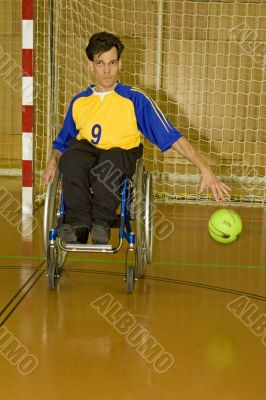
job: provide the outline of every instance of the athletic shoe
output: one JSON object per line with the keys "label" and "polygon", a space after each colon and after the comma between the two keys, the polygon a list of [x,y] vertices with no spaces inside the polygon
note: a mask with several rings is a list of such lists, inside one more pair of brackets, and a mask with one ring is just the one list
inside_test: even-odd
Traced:
{"label": "athletic shoe", "polygon": [[105,221],[96,221],[95,224],[93,224],[91,231],[91,233],[93,244],[108,244],[108,242],[110,238],[110,228],[109,224]]}
{"label": "athletic shoe", "polygon": [[67,243],[79,243],[86,244],[88,240],[89,231],[89,227],[87,226],[78,225],[76,226],[72,226],[68,224],[62,224],[58,229],[58,235],[60,239]]}

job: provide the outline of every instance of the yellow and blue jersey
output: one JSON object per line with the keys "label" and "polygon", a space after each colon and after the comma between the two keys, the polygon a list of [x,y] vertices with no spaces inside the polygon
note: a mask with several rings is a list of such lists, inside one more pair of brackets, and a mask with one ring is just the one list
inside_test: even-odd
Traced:
{"label": "yellow and blue jersey", "polygon": [[114,89],[114,91],[106,93],[104,97],[94,94],[95,85],[89,86],[87,90],[80,93],[73,98],[67,113],[61,130],[53,143],[53,148],[63,152],[67,149],[69,140],[75,138],[79,140],[86,139],[95,146],[102,149],[109,149],[115,147],[119,147],[127,150],[136,147],[141,143],[141,133],[151,142],[164,151],[168,150],[174,142],[182,136],[180,132],[176,130],[151,98],[139,89],[135,87],[124,85],[119,82]]}

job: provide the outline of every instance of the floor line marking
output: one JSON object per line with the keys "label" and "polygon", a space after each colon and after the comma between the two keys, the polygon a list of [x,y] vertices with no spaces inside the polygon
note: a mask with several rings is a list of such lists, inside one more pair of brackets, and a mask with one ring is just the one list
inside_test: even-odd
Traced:
{"label": "floor line marking", "polygon": [[[241,265],[211,264],[190,263],[184,262],[167,262],[155,261],[150,265],[167,266],[175,266],[180,267],[184,266],[191,267],[197,267],[218,268],[230,268],[251,269],[266,269],[266,265]],[[71,262],[91,263],[102,264],[106,263],[111,264],[123,264],[126,262],[123,260],[118,260],[114,261],[93,259],[80,259],[70,258],[72,259],[68,259],[67,258],[66,265]]]}
{"label": "floor line marking", "polygon": [[[149,275],[145,275],[142,279],[143,281],[148,280],[161,282],[168,283],[178,284],[188,286],[204,289],[215,291],[223,292],[229,294],[241,295],[245,295],[251,298],[262,301],[266,301],[266,296],[256,294],[239,290],[221,287],[207,284],[188,281],[178,280],[180,279],[167,278]],[[119,272],[99,271],[95,270],[73,269],[69,269],[68,272],[77,272],[90,274],[94,274],[111,275],[119,277],[123,276],[124,274]],[[63,269],[64,272],[68,271]]]}
{"label": "floor line marking", "polygon": [[34,278],[35,276],[41,268],[42,263],[38,269],[36,268],[35,270],[22,285],[17,290],[5,305],[0,311],[0,317],[6,312],[7,312],[10,307],[12,307],[12,302],[13,304],[16,300],[23,292],[31,282]]}
{"label": "floor line marking", "polygon": [[14,312],[16,309],[28,294],[39,280],[43,274],[44,274],[45,270],[42,270],[41,272],[29,287],[24,293],[18,300],[13,307],[5,317],[1,322],[0,320],[0,327],[4,325],[5,323],[10,317]]}
{"label": "floor line marking", "polygon": [[[192,267],[197,267],[218,268],[229,268],[252,269],[266,269],[266,265],[241,265],[213,264],[195,263],[181,262],[155,261],[150,265],[169,266],[175,266],[179,267],[183,266]],[[103,260],[88,258],[67,258],[66,263],[67,264],[70,262],[74,263],[79,262],[86,263],[107,264],[125,264],[125,259],[110,260],[102,259]],[[38,256],[30,257],[32,256],[27,257],[21,256],[6,256],[0,255],[0,259],[33,259],[45,261],[45,257],[36,257]]]}

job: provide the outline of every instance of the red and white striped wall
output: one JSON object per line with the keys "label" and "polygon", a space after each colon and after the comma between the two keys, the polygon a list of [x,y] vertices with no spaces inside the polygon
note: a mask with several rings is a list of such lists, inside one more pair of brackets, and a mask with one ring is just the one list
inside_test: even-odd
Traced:
{"label": "red and white striped wall", "polygon": [[32,215],[33,211],[33,110],[33,99],[34,93],[33,88],[33,49],[34,37],[33,10],[34,0],[22,0],[22,215]]}

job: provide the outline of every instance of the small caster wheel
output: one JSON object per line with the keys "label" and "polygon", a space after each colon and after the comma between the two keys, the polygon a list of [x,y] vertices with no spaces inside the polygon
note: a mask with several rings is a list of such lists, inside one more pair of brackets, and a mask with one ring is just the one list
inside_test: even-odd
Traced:
{"label": "small caster wheel", "polygon": [[57,283],[57,282],[59,275],[58,275],[55,261],[51,261],[48,266],[48,281],[49,289],[53,289],[52,290],[56,289]]}
{"label": "small caster wheel", "polygon": [[130,266],[127,267],[126,275],[126,279],[127,293],[132,293],[134,289],[135,277],[135,271],[134,267]]}

